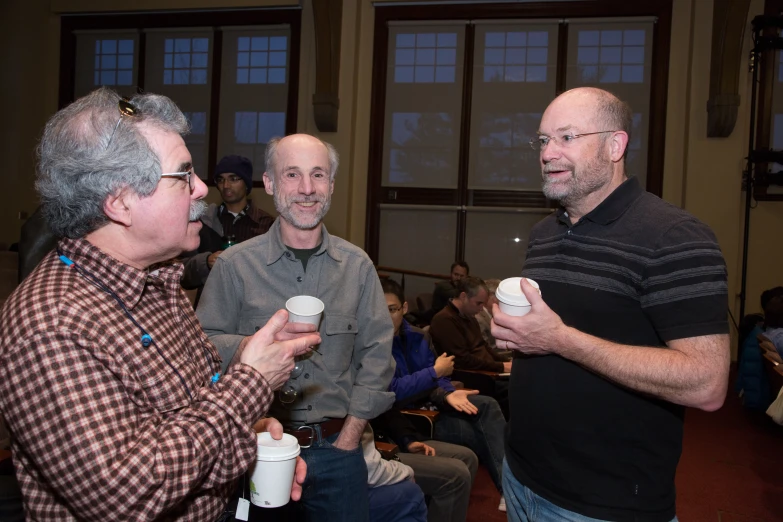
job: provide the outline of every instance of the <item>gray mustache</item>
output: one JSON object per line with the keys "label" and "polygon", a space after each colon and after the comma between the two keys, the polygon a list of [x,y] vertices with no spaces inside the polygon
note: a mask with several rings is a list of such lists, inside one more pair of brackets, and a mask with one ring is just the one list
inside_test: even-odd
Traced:
{"label": "gray mustache", "polygon": [[190,207],[189,217],[189,221],[195,221],[200,219],[200,218],[205,212],[208,206],[204,201],[200,200],[196,200],[191,202]]}

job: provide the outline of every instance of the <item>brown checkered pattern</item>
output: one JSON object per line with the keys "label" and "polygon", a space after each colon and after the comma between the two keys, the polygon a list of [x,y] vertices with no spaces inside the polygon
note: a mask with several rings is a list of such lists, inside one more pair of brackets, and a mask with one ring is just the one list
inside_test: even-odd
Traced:
{"label": "brown checkered pattern", "polygon": [[219,355],[203,331],[180,285],[181,265],[166,266],[151,274],[118,262],[84,240],[62,240],[60,250],[121,297],[125,305],[183,377],[194,397],[191,402],[183,384],[153,346],[142,347],[140,331],[126,316],[116,301],[51,252],[8,300],[0,318],[0,409],[11,430],[13,460],[22,490],[28,520],[216,520],[223,508],[235,480],[254,461],[256,436],[250,426],[266,412],[274,395],[259,372],[240,364],[210,388],[208,380],[220,367]]}

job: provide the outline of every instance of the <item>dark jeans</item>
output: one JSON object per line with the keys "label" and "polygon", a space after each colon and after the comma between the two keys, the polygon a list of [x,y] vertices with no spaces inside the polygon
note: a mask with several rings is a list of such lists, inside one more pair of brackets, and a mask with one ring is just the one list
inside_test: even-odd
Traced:
{"label": "dark jeans", "polygon": [[422,490],[417,484],[409,480],[405,480],[395,484],[368,488],[370,520],[374,522],[427,522],[427,508]]}
{"label": "dark jeans", "polygon": [[[303,489],[302,501],[290,503],[283,507],[271,509],[257,507],[251,504],[249,521],[304,522],[369,522],[369,505],[367,491],[368,474],[361,446],[350,452],[335,448],[332,444],[340,434],[334,434],[321,442],[315,442],[308,448],[302,449],[300,455],[307,463],[307,474]],[[244,498],[250,499],[248,490]]]}
{"label": "dark jeans", "polygon": [[504,456],[504,434],[506,421],[498,403],[495,399],[481,395],[473,395],[468,398],[479,410],[477,414],[471,415],[454,411],[441,411],[435,423],[434,439],[468,447],[477,455],[479,462],[486,467],[495,486],[502,494],[502,467]]}

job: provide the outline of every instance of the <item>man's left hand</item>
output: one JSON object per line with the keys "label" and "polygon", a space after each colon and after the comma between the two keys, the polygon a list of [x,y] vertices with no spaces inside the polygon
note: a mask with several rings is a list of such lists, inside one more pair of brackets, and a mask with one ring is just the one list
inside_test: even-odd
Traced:
{"label": "man's left hand", "polygon": [[446,402],[456,410],[471,415],[478,413],[478,409],[474,404],[469,401],[468,396],[478,394],[479,390],[456,390],[445,397]]}
{"label": "man's left hand", "polygon": [[436,450],[432,447],[422,442],[413,441],[408,445],[407,450],[410,453],[423,454],[426,456],[436,456]]}
{"label": "man's left hand", "polygon": [[[278,440],[282,439],[283,433],[283,428],[281,424],[277,419],[270,417],[266,417],[259,420],[254,424],[253,429],[258,433],[265,432],[269,432],[273,439]],[[307,467],[305,462],[301,457],[297,456],[296,461],[295,473],[291,491],[291,499],[297,501],[301,499],[302,493],[302,485],[305,480]]]}
{"label": "man's left hand", "polygon": [[502,312],[497,304],[493,304],[493,318],[491,324],[491,333],[497,339],[497,348],[514,350],[529,354],[544,354],[554,352],[560,344],[560,340],[568,328],[557,314],[548,307],[539,292],[522,277],[520,285],[522,291],[531,305],[531,311],[523,317],[510,316]]}

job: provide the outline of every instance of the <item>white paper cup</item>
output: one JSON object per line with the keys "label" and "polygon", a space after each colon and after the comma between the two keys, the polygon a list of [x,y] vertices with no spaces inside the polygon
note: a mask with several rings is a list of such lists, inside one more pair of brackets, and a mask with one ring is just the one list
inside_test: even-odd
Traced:
{"label": "white paper cup", "polygon": [[[495,294],[500,310],[507,315],[516,316],[525,316],[531,309],[531,305],[525,296],[522,292],[520,287],[521,277],[506,278],[499,284]],[[527,281],[541,294],[539,286],[535,281],[528,278]]]}
{"label": "white paper cup", "polygon": [[315,297],[306,295],[301,295],[290,298],[286,303],[286,308],[289,313],[289,322],[305,323],[312,324],[318,327],[324,308],[324,303],[319,299]]}
{"label": "white paper cup", "polygon": [[273,508],[286,505],[289,501],[296,465],[296,458],[300,452],[300,447],[296,438],[289,434],[283,434],[282,440],[274,440],[269,432],[257,433],[257,459],[250,478],[250,500],[254,505],[265,508]]}

